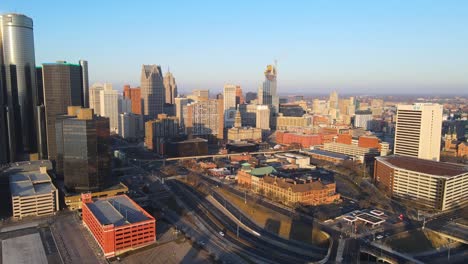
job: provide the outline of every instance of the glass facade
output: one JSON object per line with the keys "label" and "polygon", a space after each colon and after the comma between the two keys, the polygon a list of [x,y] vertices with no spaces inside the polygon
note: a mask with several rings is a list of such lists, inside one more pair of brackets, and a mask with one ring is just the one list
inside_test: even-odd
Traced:
{"label": "glass facade", "polygon": [[108,118],[100,117],[95,117],[92,119],[86,120],[75,118],[62,119],[63,151],[63,159],[64,179],[66,188],[72,191],[96,191],[101,190],[108,185],[111,171],[110,170],[111,161],[109,140],[110,134]]}

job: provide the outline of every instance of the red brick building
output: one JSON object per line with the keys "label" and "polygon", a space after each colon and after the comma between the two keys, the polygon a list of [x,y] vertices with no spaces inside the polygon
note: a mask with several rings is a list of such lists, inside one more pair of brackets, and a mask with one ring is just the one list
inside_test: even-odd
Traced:
{"label": "red brick building", "polygon": [[299,144],[304,148],[309,148],[310,146],[321,145],[322,143],[322,139],[321,135],[316,134],[314,135],[310,135],[293,133],[278,131],[276,134],[276,140],[278,144],[291,144],[295,143]]}
{"label": "red brick building", "polygon": [[352,135],[350,134],[339,134],[337,137],[336,142],[339,143],[348,144],[348,145],[352,144]]}
{"label": "red brick building", "polygon": [[283,202],[287,204],[294,204],[313,205],[330,204],[336,201],[340,200],[340,195],[336,191],[336,184],[333,182],[322,182],[320,179],[316,180],[306,180],[285,178],[272,175],[272,173],[276,172],[274,168],[270,167],[264,167],[252,169],[247,167],[247,170],[239,170],[237,174],[237,180],[239,185],[266,196]]}
{"label": "red brick building", "polygon": [[141,100],[142,102],[141,95],[141,89],[139,88],[130,88],[130,85],[125,85],[124,88],[123,95],[125,99],[129,99],[131,100],[132,108],[132,113],[140,115],[142,114],[142,109]]}
{"label": "red brick building", "polygon": [[82,213],[83,223],[90,231],[101,248],[106,258],[112,257],[156,242],[156,220],[127,196],[123,195],[105,198],[100,198],[93,201],[90,194],[82,194]]}
{"label": "red brick building", "polygon": [[380,141],[377,137],[373,136],[360,136],[358,140],[358,145],[359,147],[370,148],[375,148],[380,150]]}

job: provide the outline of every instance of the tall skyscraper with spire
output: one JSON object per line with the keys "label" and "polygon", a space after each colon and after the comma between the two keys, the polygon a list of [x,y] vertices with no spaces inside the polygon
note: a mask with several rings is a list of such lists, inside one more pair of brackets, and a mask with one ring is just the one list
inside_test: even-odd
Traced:
{"label": "tall skyscraper with spire", "polygon": [[0,143],[2,147],[0,151],[0,163],[27,159],[27,154],[37,152],[37,130],[36,126],[37,112],[36,108],[37,104],[37,94],[35,60],[33,28],[33,22],[31,18],[21,14],[9,13],[0,16],[0,64],[3,69],[0,74]]}
{"label": "tall skyscraper with spire", "polygon": [[146,119],[152,119],[156,118],[158,114],[164,113],[165,94],[165,90],[161,68],[159,65],[143,65],[141,75],[141,96],[143,100],[143,113]]}
{"label": "tall skyscraper with spire", "polygon": [[177,85],[174,77],[172,73],[168,70],[169,71],[165,74],[163,82],[165,89],[165,103],[171,104],[175,104],[175,98],[176,98],[178,94]]}
{"label": "tall skyscraper with spire", "polygon": [[262,85],[259,89],[258,96],[259,104],[264,105],[272,105],[272,114],[278,113],[279,109],[279,98],[277,92],[277,72],[276,65],[268,65],[264,73],[265,75],[265,80]]}

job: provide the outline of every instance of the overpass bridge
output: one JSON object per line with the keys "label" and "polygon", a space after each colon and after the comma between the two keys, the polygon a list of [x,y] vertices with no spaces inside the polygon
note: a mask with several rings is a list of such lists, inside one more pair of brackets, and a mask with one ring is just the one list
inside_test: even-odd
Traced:
{"label": "overpass bridge", "polygon": [[136,158],[130,159],[139,162],[148,162],[146,163],[153,162],[161,162],[165,167],[166,162],[169,161],[189,160],[194,159],[199,160],[197,159],[222,158],[229,158],[235,156],[251,155],[268,154],[274,154],[283,153],[294,152],[298,152],[301,150],[299,149],[295,149],[291,150],[269,151],[248,152],[238,153],[217,154],[203,155],[193,156],[175,157],[171,158],[153,159],[138,159]]}

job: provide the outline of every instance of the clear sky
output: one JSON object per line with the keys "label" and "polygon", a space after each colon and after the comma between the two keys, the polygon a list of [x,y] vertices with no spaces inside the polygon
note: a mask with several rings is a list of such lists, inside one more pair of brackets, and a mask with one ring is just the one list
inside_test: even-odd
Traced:
{"label": "clear sky", "polygon": [[36,64],[58,60],[77,61],[81,58],[89,60],[90,81],[112,82],[118,88],[125,83],[139,85],[141,64],[160,64],[165,72],[169,66],[175,77],[180,90],[187,91],[198,88],[220,91],[224,83],[240,84],[245,91],[254,91],[262,81],[264,66],[278,59],[278,93],[327,93],[335,89],[342,93],[451,93],[468,94],[468,1],[393,0],[343,1],[320,0],[288,1],[220,1],[173,1],[139,1],[81,0],[77,1],[21,0],[1,0],[0,11],[23,13],[34,19]]}

